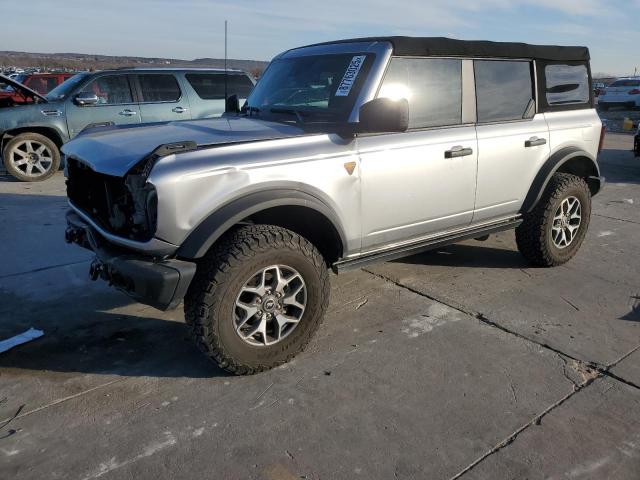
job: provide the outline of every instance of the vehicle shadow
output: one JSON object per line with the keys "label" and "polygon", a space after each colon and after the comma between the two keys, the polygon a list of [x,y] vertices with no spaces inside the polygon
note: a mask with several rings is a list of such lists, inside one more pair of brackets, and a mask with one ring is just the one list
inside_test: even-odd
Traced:
{"label": "vehicle shadow", "polygon": [[125,295],[118,292],[105,292],[105,294],[86,297],[81,302],[84,306],[73,305],[74,300],[44,302],[16,315],[9,316],[4,308],[1,338],[7,338],[32,327],[44,330],[44,337],[16,347],[0,355],[0,371],[11,369],[34,372],[53,372],[126,376],[205,378],[220,377],[229,375],[200,353],[192,340],[187,326],[182,320],[182,307],[169,314],[131,302]]}
{"label": "vehicle shadow", "polygon": [[514,268],[512,269],[533,268],[518,251],[507,248],[499,248],[477,241],[473,243],[455,244],[419,254],[395,260],[392,262],[413,265],[429,265],[433,266],[499,269]]}

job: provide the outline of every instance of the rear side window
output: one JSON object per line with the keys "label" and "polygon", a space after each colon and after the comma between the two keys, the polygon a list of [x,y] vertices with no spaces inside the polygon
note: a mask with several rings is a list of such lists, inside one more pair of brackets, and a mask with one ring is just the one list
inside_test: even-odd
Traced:
{"label": "rear side window", "polygon": [[91,82],[82,89],[82,93],[93,93],[97,95],[99,105],[120,104],[133,103],[133,99],[129,81],[126,75],[108,75],[102,76]]}
{"label": "rear side window", "polygon": [[640,87],[640,80],[624,79],[626,80],[620,80],[616,81],[609,85],[611,87]]}
{"label": "rear side window", "polygon": [[571,65],[554,64],[545,66],[546,92],[546,98],[549,105],[580,104],[589,102],[590,98],[588,72],[585,65]]}
{"label": "rear side window", "polygon": [[519,120],[532,117],[535,112],[532,76],[531,62],[522,61],[474,60],[476,91],[477,113],[478,122],[493,122]]}
{"label": "rear side window", "polygon": [[451,59],[427,59],[393,58],[390,64],[378,96],[395,99],[406,98],[409,103],[409,128],[422,128],[460,124],[462,120],[462,80],[461,76],[462,66],[461,60]]}
{"label": "rear side window", "polygon": [[141,102],[170,102],[180,100],[181,92],[177,81],[173,74],[142,74],[138,76],[142,99],[141,97]]}
{"label": "rear side window", "polygon": [[[206,100],[217,99],[225,99],[225,74],[217,74],[195,73],[186,75],[187,80],[194,89],[199,97]],[[239,98],[247,98],[253,87],[253,83],[246,75],[230,74],[226,78],[228,95],[238,95]]]}

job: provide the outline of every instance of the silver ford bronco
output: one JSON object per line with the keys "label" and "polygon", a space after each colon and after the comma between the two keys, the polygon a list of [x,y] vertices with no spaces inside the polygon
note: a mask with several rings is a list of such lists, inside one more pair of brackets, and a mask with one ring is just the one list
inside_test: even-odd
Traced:
{"label": "silver ford bronco", "polygon": [[604,185],[596,160],[604,132],[594,107],[588,48],[428,38],[387,37],[347,40],[292,49],[276,56],[240,110],[236,96],[229,97],[224,118],[147,125],[95,127],[63,146],[67,162],[69,209],[66,239],[96,252],[90,276],[104,279],[141,302],[166,310],[184,301],[185,318],[200,349],[223,368],[238,374],[254,373],[285,363],[304,348],[322,320],[330,295],[328,267],[339,272],[514,228],[519,251],[535,266],[557,266],[574,257],[588,230],[592,198]]}

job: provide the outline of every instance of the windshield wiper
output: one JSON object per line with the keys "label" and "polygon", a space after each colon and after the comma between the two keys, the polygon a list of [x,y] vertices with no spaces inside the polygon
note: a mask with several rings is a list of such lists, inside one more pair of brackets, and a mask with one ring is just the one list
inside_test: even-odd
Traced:
{"label": "windshield wiper", "polygon": [[295,109],[279,108],[271,108],[270,111],[272,113],[280,113],[284,114],[295,115],[296,119],[296,123],[297,123],[302,126],[305,123],[299,110]]}

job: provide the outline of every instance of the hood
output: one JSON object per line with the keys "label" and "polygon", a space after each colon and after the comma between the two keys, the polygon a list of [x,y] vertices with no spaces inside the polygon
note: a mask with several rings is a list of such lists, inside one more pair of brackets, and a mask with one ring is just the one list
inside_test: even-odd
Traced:
{"label": "hood", "polygon": [[125,126],[100,127],[87,130],[61,148],[66,156],[80,160],[97,172],[115,176],[123,176],[134,166],[161,145],[166,144],[191,141],[196,143],[198,147],[273,139],[278,139],[304,135],[303,130],[297,126],[243,117],[225,117],[221,118]]}
{"label": "hood", "polygon": [[5,76],[0,74],[0,82],[8,85],[14,88],[14,89],[22,91],[30,96],[38,99],[38,103],[47,103],[47,99],[40,94],[22,84],[11,79]]}

